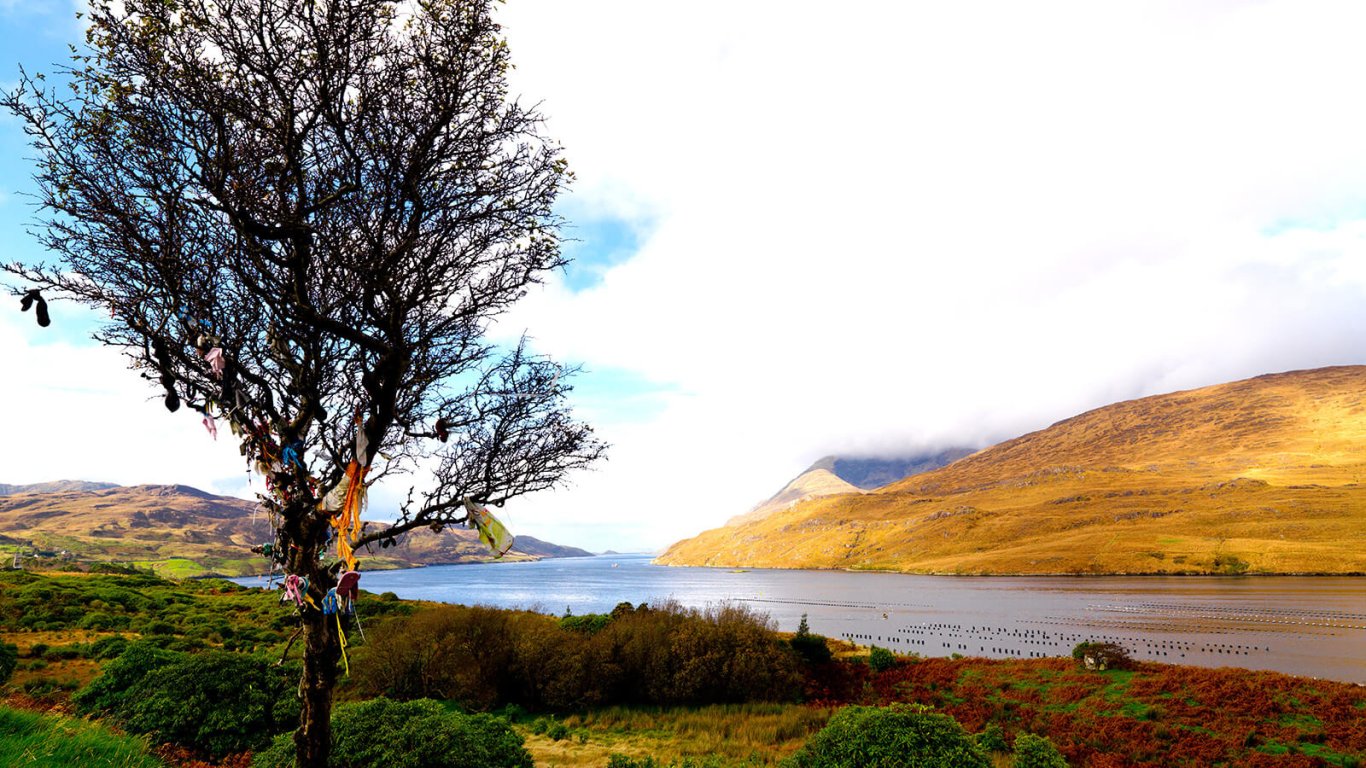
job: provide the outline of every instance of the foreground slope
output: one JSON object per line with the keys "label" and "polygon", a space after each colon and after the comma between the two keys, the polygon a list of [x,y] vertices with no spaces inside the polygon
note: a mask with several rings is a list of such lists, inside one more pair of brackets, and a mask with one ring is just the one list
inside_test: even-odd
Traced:
{"label": "foreground slope", "polygon": [[[254,502],[209,494],[186,486],[142,486],[0,494],[0,558],[11,557],[16,549],[41,558],[129,562],[156,568],[174,576],[193,576],[208,573],[236,576],[263,573],[270,566],[264,557],[251,553],[251,547],[272,540],[272,531],[267,514],[256,511]],[[491,560],[474,531],[448,526],[438,533],[423,529],[402,537],[397,546],[360,554],[363,568],[388,568]],[[504,559],[520,560],[591,555],[584,550],[553,544],[524,536]],[[47,487],[81,487],[78,483],[62,482]]]}
{"label": "foreground slope", "polygon": [[715,529],[674,545],[658,561],[676,565],[882,569],[932,573],[1366,573],[1366,487],[1360,484],[1366,465],[1366,367],[1353,366],[1291,372],[1114,404],[990,448],[935,471],[908,478],[872,493],[838,495],[806,501],[757,521]]}

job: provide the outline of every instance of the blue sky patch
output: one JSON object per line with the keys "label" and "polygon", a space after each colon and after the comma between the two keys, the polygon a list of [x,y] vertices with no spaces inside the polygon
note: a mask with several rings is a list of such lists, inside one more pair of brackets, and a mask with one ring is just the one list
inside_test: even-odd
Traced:
{"label": "blue sky patch", "polygon": [[666,407],[670,397],[684,394],[676,384],[653,381],[630,369],[595,366],[591,369],[586,367],[569,381],[574,389],[570,397],[577,415],[596,425],[612,423],[636,423],[647,422],[658,416]]}
{"label": "blue sky patch", "polygon": [[576,293],[598,286],[608,270],[632,258],[639,250],[649,230],[648,222],[631,221],[623,218],[587,213],[571,203],[569,211],[561,211],[568,222],[562,231],[562,252],[570,261],[564,271],[564,284],[571,291]]}

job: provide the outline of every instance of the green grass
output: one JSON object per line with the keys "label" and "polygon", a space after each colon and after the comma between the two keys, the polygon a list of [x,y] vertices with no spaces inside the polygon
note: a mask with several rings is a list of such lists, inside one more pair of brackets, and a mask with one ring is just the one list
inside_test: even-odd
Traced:
{"label": "green grass", "polygon": [[1298,751],[1308,756],[1321,758],[1331,765],[1343,768],[1356,768],[1361,765],[1360,757],[1339,753],[1323,745],[1308,743],[1299,745]]}
{"label": "green grass", "polygon": [[209,571],[198,562],[184,558],[171,558],[164,560],[150,561],[135,561],[136,567],[152,569],[157,575],[171,579],[183,579],[203,575]]}
{"label": "green grass", "polygon": [[1323,730],[1323,724],[1321,720],[1311,714],[1303,713],[1287,713],[1280,716],[1277,721],[1280,725],[1288,727],[1293,727],[1303,731],[1317,732]]}
{"label": "green grass", "polygon": [[74,718],[18,711],[0,707],[0,763],[15,768],[156,768],[165,768],[165,764],[149,754],[146,739],[115,734],[94,723]]}
{"label": "green grass", "polygon": [[554,740],[535,732],[534,721],[520,724],[537,765],[554,765],[569,768],[601,768],[613,752],[640,758],[652,756],[664,767],[672,761],[711,760],[705,765],[732,766],[770,766],[793,752],[813,733],[822,728],[832,711],[795,704],[752,703],[693,707],[612,707],[559,716],[558,721],[566,727],[570,738]]}

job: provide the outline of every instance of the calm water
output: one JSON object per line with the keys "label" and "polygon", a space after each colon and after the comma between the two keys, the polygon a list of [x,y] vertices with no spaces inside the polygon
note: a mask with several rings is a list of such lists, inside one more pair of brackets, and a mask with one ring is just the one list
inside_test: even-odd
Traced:
{"label": "calm water", "polygon": [[1066,655],[1082,639],[1105,639],[1120,642],[1142,659],[1207,666],[1241,666],[1366,684],[1366,579],[1291,577],[1208,578],[1204,577],[942,577],[824,571],[675,568],[651,565],[649,556],[625,555],[509,563],[445,566],[365,573],[360,586],[374,593],[391,591],[403,598],[532,609],[554,614],[604,612],[621,602],[656,602],[671,598],[690,607],[731,600],[770,614],[782,630],[793,631],[804,612],[814,632],[926,655],[963,654],[998,658]]}

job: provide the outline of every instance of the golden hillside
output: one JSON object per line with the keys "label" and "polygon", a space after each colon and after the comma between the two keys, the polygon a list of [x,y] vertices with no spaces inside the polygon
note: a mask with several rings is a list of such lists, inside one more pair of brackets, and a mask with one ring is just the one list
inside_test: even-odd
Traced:
{"label": "golden hillside", "polygon": [[727,527],[760,520],[782,510],[789,508],[799,502],[818,497],[849,493],[858,494],[865,491],[846,481],[818,463],[792,480],[774,496],[745,513],[736,516],[727,521]]}
{"label": "golden hillside", "polygon": [[[24,492],[0,495],[0,565],[8,565],[16,550],[38,557],[39,565],[58,561],[135,563],[177,578],[211,573],[234,576],[263,573],[270,567],[265,557],[251,553],[251,547],[271,540],[272,534],[267,515],[254,513],[254,502],[212,495],[187,486],[114,486],[85,491]],[[362,569],[408,567],[421,565],[490,561],[489,553],[472,530],[449,525],[437,534],[424,528],[400,538],[398,546],[359,553]],[[528,536],[519,536],[515,547],[504,560],[533,560],[545,557],[590,555],[583,550],[551,544]]]}
{"label": "golden hillside", "polygon": [[1115,404],[1091,411],[867,494],[831,496],[807,501],[757,521],[710,530],[672,546],[657,562],[673,565],[878,569],[931,573],[996,574],[1129,573],[1366,573],[1366,488],[1359,484],[1366,468],[1366,366],[1350,366],[1284,373]]}

